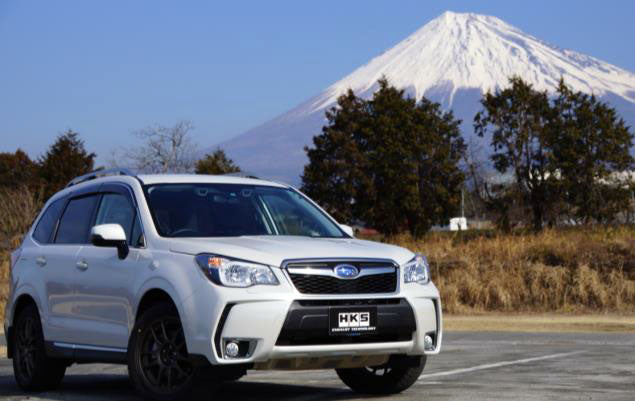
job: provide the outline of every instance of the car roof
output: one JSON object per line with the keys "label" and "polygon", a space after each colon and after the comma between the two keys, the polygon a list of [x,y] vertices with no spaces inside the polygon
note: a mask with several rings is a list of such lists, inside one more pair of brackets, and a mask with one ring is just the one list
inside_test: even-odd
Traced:
{"label": "car roof", "polygon": [[284,184],[260,179],[228,175],[183,174],[144,174],[135,176],[123,175],[112,175],[95,178],[65,188],[51,197],[50,202],[90,186],[109,183],[121,183],[132,184],[136,181],[144,185],[169,184],[231,184],[254,185],[266,186],[282,188],[288,188],[291,186]]}
{"label": "car roof", "polygon": [[184,174],[150,174],[148,175],[143,174],[136,177],[145,185],[181,183],[200,184],[208,183],[229,184],[258,185],[286,188],[290,186],[284,184],[255,178],[227,175]]}

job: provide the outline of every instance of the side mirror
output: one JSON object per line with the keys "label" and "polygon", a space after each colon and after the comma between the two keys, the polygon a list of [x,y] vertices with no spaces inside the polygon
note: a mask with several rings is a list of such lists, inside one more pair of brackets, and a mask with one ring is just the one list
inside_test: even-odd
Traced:
{"label": "side mirror", "polygon": [[125,259],[129,252],[129,248],[124,230],[119,224],[104,224],[100,225],[97,225],[92,228],[90,238],[93,245],[100,247],[112,247],[117,248],[119,259]]}
{"label": "side mirror", "polygon": [[347,234],[352,237],[356,236],[355,235],[354,229],[350,226],[342,224],[340,224],[340,228]]}

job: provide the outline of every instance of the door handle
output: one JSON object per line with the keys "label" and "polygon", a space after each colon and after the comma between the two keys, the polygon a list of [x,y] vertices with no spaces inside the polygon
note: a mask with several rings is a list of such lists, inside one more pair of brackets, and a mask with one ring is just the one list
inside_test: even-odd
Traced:
{"label": "door handle", "polygon": [[76,263],[76,267],[80,270],[84,271],[88,268],[88,264],[85,260],[81,260]]}
{"label": "door handle", "polygon": [[47,263],[47,261],[45,257],[44,256],[40,256],[36,258],[36,264],[40,266],[40,267],[44,267]]}

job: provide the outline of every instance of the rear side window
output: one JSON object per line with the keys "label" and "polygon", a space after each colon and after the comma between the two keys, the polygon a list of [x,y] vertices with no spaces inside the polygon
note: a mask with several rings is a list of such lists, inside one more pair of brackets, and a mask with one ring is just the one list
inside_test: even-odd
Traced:
{"label": "rear side window", "polygon": [[64,205],[64,199],[59,199],[50,204],[40,219],[33,233],[33,238],[38,242],[44,244],[52,242],[52,237],[58,220]]}
{"label": "rear side window", "polygon": [[85,197],[73,199],[69,202],[60,221],[56,236],[55,243],[60,244],[83,244],[88,243],[89,230],[92,222],[92,216],[98,200],[97,194]]}

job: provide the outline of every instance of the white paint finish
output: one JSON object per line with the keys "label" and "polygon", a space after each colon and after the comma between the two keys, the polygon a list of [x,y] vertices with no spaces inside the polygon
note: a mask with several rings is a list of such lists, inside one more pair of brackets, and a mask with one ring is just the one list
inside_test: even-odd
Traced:
{"label": "white paint finish", "polygon": [[187,183],[202,184],[212,184],[210,183],[227,184],[260,185],[273,187],[286,188],[287,186],[283,184],[257,179],[240,177],[228,175],[215,175],[193,174],[158,174],[156,175],[139,175],[138,177],[145,185],[162,184],[183,184]]}
{"label": "white paint finish", "polygon": [[314,238],[295,236],[242,236],[242,237],[170,239],[168,245],[172,251],[194,255],[201,253],[211,253],[279,267],[284,260],[294,259],[335,258],[345,259],[349,258],[380,259],[392,260],[400,265],[406,263],[414,257],[414,253],[404,248],[376,242],[345,238],[338,239],[324,238]]}
{"label": "white paint finish", "polygon": [[135,274],[143,269],[143,264],[138,261],[138,250],[132,249],[129,255],[123,260],[119,259],[115,248],[87,245],[82,247],[78,255],[78,260],[85,261],[88,267],[83,271],[77,271],[74,277],[76,285],[76,291],[72,297],[73,311],[73,317],[78,321],[77,334],[84,340],[78,343],[110,347],[127,348],[128,342],[129,326],[134,320],[133,307],[136,294],[132,285]]}
{"label": "white paint finish", "polygon": [[[374,299],[379,298],[438,299],[439,293],[434,285],[404,284],[401,275],[397,291],[392,294],[301,295],[292,285],[286,273],[280,268],[272,269],[280,282],[279,286],[258,286],[246,289],[226,288],[211,283],[195,263],[194,254],[208,252],[280,267],[284,260],[313,258],[322,259],[374,259],[391,260],[402,266],[415,255],[410,251],[396,246],[348,238],[336,239],[287,236],[252,236],[225,238],[187,239],[161,238],[155,229],[140,181],[130,175],[100,178],[70,187],[53,198],[81,190],[87,185],[118,183],[129,186],[136,199],[147,245],[145,249],[132,250],[126,259],[118,260],[115,249],[86,245],[76,249],[58,245],[38,246],[27,236],[23,258],[28,256],[31,263],[18,266],[13,285],[19,282],[27,283],[41,311],[46,340],[70,344],[82,344],[93,347],[125,348],[138,306],[144,294],[153,289],[162,289],[174,300],[183,324],[188,351],[206,356],[212,363],[229,363],[218,360],[212,348],[213,336],[223,309],[228,302],[236,304],[226,324],[227,335],[244,338],[257,336],[262,339],[256,352],[258,359],[294,357],[300,354],[323,356],[404,353],[420,354],[420,333],[410,342],[373,344],[347,344],[332,346],[276,347],[275,343],[291,301],[305,299]],[[208,182],[281,186],[271,182],[233,177],[191,176],[142,176],[141,178],[153,183]],[[418,308],[413,300],[414,311],[419,327],[436,327],[437,313],[429,304]],[[50,248],[53,255],[44,268],[34,264],[40,248]],[[85,261],[86,268],[80,271],[76,266],[78,261]]]}
{"label": "white paint finish", "polygon": [[[415,297],[407,299],[415,312],[415,315],[417,329],[415,337],[415,346],[411,352],[414,354],[421,354],[425,352],[427,354],[438,354],[441,348],[442,334],[442,326],[438,326],[437,314],[434,303],[433,298]],[[431,351],[426,351],[424,345],[424,336],[429,332],[435,332],[438,336],[436,349]],[[406,287],[410,288],[414,285],[421,286],[416,283],[409,283]]]}
{"label": "white paint finish", "polygon": [[117,224],[103,224],[92,227],[91,232],[91,236],[98,236],[107,241],[126,241],[126,235],[121,225]]}
{"label": "white paint finish", "polygon": [[356,236],[355,235],[355,233],[353,227],[350,226],[345,224],[340,224],[340,228],[348,235],[352,237]]}

